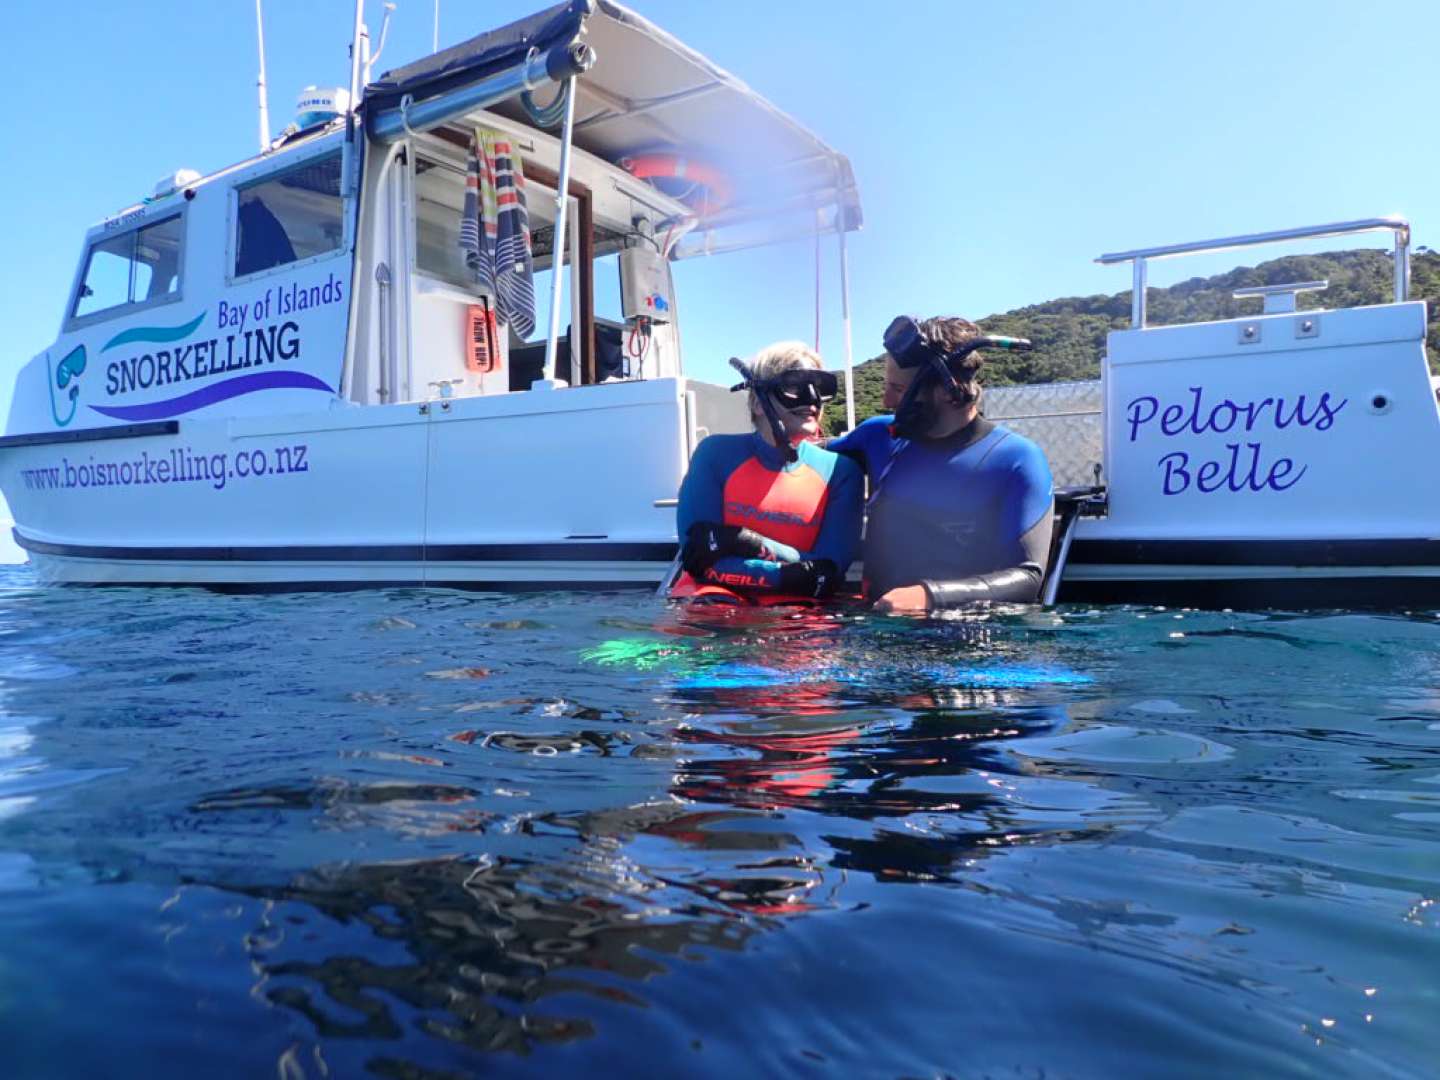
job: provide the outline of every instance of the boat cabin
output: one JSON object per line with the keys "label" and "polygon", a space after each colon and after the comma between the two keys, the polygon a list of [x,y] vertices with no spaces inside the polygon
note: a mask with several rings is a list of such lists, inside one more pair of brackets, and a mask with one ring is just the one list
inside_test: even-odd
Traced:
{"label": "boat cabin", "polygon": [[[619,583],[658,578],[675,547],[673,503],[692,448],[709,432],[749,429],[743,396],[685,376],[681,306],[670,271],[675,261],[803,238],[842,235],[862,222],[849,161],[735,79],[634,13],[608,0],[572,0],[373,79],[357,59],[352,110],[341,93],[303,96],[301,118],[254,157],[208,176],[176,172],[145,199],[90,229],[58,341],[20,372],[0,464],[22,546],[59,579],[150,580],[179,559],[179,580],[436,580]],[[54,446],[85,444],[81,458]]]}

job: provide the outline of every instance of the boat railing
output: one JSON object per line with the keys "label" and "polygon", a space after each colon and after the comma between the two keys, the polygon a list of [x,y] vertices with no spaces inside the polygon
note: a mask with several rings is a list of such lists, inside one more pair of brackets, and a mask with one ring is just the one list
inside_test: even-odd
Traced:
{"label": "boat railing", "polygon": [[1103,265],[1131,262],[1133,267],[1132,328],[1143,329],[1146,324],[1146,281],[1148,260],[1224,251],[1247,247],[1306,239],[1322,238],[1389,230],[1394,236],[1394,300],[1398,303],[1408,299],[1410,274],[1409,251],[1411,236],[1409,222],[1398,216],[1381,217],[1184,243],[1101,255],[1094,261]]}
{"label": "boat railing", "polygon": [[526,91],[563,83],[569,78],[582,74],[595,64],[595,52],[586,44],[578,41],[555,46],[543,53],[534,52],[522,63],[444,94],[419,102],[412,101],[408,95],[398,104],[375,113],[370,117],[370,135],[377,143],[386,144],[433,129],[463,114],[492,105]]}

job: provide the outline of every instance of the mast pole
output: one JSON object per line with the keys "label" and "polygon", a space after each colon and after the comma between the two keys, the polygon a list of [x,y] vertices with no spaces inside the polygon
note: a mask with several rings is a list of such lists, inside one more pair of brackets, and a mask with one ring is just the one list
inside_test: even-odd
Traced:
{"label": "mast pole", "polygon": [[[554,380],[561,309],[562,276],[564,271],[563,260],[567,229],[568,190],[574,120],[576,77],[572,75],[565,80],[564,92],[566,99],[559,170],[556,188],[556,213],[552,260],[552,289],[545,359],[544,376],[545,380]],[[572,252],[572,261],[577,253]]]}
{"label": "mast pole", "polygon": [[814,290],[814,350],[818,354],[821,348],[822,322],[822,237],[823,211],[817,207],[815,215],[814,254]]}
{"label": "mast pole", "polygon": [[841,287],[842,321],[845,366],[844,373],[847,429],[853,430],[856,424],[853,366],[852,335],[848,262],[844,211],[840,210],[840,226],[838,230],[839,246],[839,270]]}
{"label": "mast pole", "polygon": [[270,140],[270,130],[268,108],[262,5],[262,0],[256,0],[257,33],[259,60],[259,69],[257,82],[259,117],[259,149],[262,154],[268,149]]}
{"label": "mast pole", "polygon": [[346,129],[353,134],[353,118],[358,109],[358,98],[360,86],[360,76],[362,61],[362,38],[366,33],[363,22],[364,0],[356,0],[351,52],[351,74],[349,88],[350,99],[349,108],[350,119]]}

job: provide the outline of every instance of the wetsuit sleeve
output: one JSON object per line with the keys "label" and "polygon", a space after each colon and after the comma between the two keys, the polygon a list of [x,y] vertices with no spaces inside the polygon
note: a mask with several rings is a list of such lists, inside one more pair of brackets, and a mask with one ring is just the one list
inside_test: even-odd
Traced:
{"label": "wetsuit sleeve", "polygon": [[931,610],[943,610],[981,601],[1029,603],[1039,598],[1048,559],[1054,514],[1052,478],[1044,453],[1032,444],[1027,444],[1011,466],[1008,489],[997,525],[1003,535],[1015,537],[1021,558],[1015,566],[956,580],[942,581],[926,580],[921,582],[929,598]]}
{"label": "wetsuit sleeve", "polygon": [[680,488],[677,506],[677,534],[682,543],[696,524],[703,522],[723,523],[723,502],[725,478],[729,470],[722,459],[724,446],[719,440],[711,437],[703,440],[695,450]]}
{"label": "wetsuit sleeve", "polygon": [[886,463],[891,447],[889,428],[892,418],[886,416],[867,419],[845,434],[828,440],[825,448],[854,462],[874,480]]}
{"label": "wetsuit sleeve", "polygon": [[825,517],[812,551],[800,553],[802,560],[827,559],[834,563],[838,573],[843,577],[859,551],[863,516],[863,475],[859,466],[847,457],[840,457],[836,462],[829,483]]}
{"label": "wetsuit sleeve", "polygon": [[864,435],[862,429],[863,425],[850,430],[844,434],[828,439],[825,444],[826,449],[856,461],[863,467],[865,463]]}

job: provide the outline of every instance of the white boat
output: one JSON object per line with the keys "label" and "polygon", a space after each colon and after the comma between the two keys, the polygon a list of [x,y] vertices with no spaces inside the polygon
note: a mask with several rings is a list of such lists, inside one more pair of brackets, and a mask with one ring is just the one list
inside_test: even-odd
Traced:
{"label": "white boat", "polygon": [[[235,166],[209,176],[178,174],[148,198],[90,228],[58,340],[21,369],[0,451],[0,483],[15,518],[14,536],[45,581],[280,586],[405,583],[469,586],[654,586],[675,556],[675,498],[692,449],[706,433],[749,429],[742,395],[685,377],[670,262],[796,238],[842,233],[860,227],[860,207],[849,161],[732,77],[624,7],[605,1],[563,4],[394,71],[366,85],[355,111],[336,111]],[[538,275],[551,268],[558,233],[569,300],[564,312],[558,287],[537,345],[493,323],[483,356],[475,351],[497,297],[477,282],[460,249],[469,142],[477,129],[510,140],[522,159]],[[639,152],[710,184],[694,196],[664,193],[632,159]],[[595,318],[596,277],[618,264],[625,324]],[[355,83],[362,81],[364,39],[358,40]]]}
{"label": "white boat", "polygon": [[[705,433],[748,429],[742,398],[685,376],[671,262],[803,237],[835,235],[845,290],[845,235],[862,221],[849,161],[707,60],[611,0],[575,0],[371,80],[358,14],[351,102],[211,177],[178,173],[151,196],[90,229],[57,341],[21,369],[0,450],[0,484],[15,516],[14,536],[45,581],[292,588],[397,583],[490,587],[654,587],[677,551],[673,505],[690,453]],[[1132,328],[1111,333],[1099,385],[991,391],[987,411],[1044,444],[1066,492],[1047,594],[1051,599],[1217,605],[1419,603],[1440,600],[1440,501],[1429,462],[1440,454],[1440,419],[1425,360],[1426,309],[1408,297],[1408,224],[1383,218],[1102,256],[1135,267]],[[1323,282],[1263,289],[1263,315],[1198,325],[1151,327],[1145,321],[1145,268],[1153,258],[1379,229],[1395,236],[1395,302],[1350,310],[1296,311],[1296,296]],[[559,261],[569,312],[555,278],[540,344],[487,329],[498,291],[477,283],[460,250],[467,147],[478,129],[512,141],[523,159],[539,272]],[[596,279],[618,261],[624,323],[595,318]],[[637,157],[704,185],[667,194],[645,179]]]}
{"label": "white boat", "polygon": [[[1426,357],[1426,304],[1408,300],[1410,228],[1400,217],[1381,217],[1102,255],[1097,262],[1133,265],[1131,328],[1110,332],[1099,384],[993,390],[990,415],[1036,438],[1047,450],[1060,483],[1104,488],[1072,506],[1081,512],[1072,529],[1060,530],[1058,599],[1095,602],[1126,601],[1218,607],[1427,606],[1440,602],[1440,478],[1429,464],[1440,456],[1440,415]],[[1376,232],[1393,235],[1393,303],[1345,309],[1298,309],[1299,294],[1324,291],[1327,282],[1298,282],[1239,290],[1264,304],[1255,317],[1173,326],[1148,326],[1145,302],[1146,267],[1150,260],[1299,240]]]}

